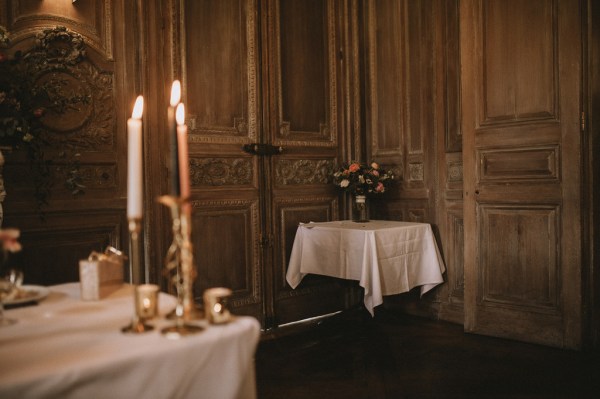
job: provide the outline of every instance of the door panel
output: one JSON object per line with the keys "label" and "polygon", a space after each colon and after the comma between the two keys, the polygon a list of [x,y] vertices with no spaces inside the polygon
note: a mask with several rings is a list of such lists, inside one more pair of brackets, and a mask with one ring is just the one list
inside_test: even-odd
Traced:
{"label": "door panel", "polygon": [[302,140],[324,141],[328,146],[334,146],[337,132],[335,98],[336,94],[335,43],[335,23],[333,11],[334,3],[330,1],[318,0],[292,1],[276,1],[272,3],[274,37],[271,48],[271,60],[275,72],[271,77],[276,110],[273,116],[277,117],[277,125],[271,128],[278,128],[272,131],[276,144]]}
{"label": "door panel", "polygon": [[325,221],[338,218],[338,196],[330,182],[330,176],[338,158],[340,132],[338,128],[338,104],[337,49],[339,44],[336,32],[336,2],[332,0],[288,0],[269,2],[268,31],[274,33],[267,38],[269,55],[269,125],[267,140],[274,145],[285,149],[282,154],[267,159],[267,180],[270,188],[267,195],[270,228],[274,237],[273,267],[269,286],[273,288],[273,306],[267,310],[275,325],[341,310],[345,302],[345,294],[337,280],[315,275],[305,281],[294,291],[285,282],[285,274],[298,222]]}
{"label": "door panel", "polygon": [[256,9],[257,4],[254,0],[181,1],[180,19],[174,21],[173,30],[182,44],[174,47],[174,67],[180,66],[189,137],[190,175],[193,211],[193,239],[195,262],[198,272],[194,290],[198,302],[205,288],[223,286],[233,289],[232,304],[235,312],[252,315],[262,320],[263,294],[261,252],[260,245],[262,232],[260,204],[261,166],[260,160],[244,152],[241,145],[259,141],[260,121],[260,73],[258,40],[259,26]]}
{"label": "door panel", "polygon": [[578,1],[534,1],[474,0],[461,3],[461,54],[463,69],[462,81],[465,223],[465,270],[465,330],[562,347],[578,347],[580,343],[580,275],[581,271],[579,205],[580,196],[579,157],[580,152],[579,123],[580,64],[581,60],[579,6]]}

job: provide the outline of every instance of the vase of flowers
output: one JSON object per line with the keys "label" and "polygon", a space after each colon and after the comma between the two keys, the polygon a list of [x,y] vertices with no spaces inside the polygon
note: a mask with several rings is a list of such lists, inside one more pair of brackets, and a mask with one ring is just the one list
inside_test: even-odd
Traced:
{"label": "vase of flowers", "polygon": [[368,221],[367,200],[367,196],[381,195],[385,192],[393,180],[394,176],[393,172],[384,170],[377,162],[372,162],[367,164],[354,161],[343,165],[333,174],[333,180],[334,184],[346,192],[350,193],[354,198],[354,208],[357,215],[352,219],[357,222],[364,222]]}

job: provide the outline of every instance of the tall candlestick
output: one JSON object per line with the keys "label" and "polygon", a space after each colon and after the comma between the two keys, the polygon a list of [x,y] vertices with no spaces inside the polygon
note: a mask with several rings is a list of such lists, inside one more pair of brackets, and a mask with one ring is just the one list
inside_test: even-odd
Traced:
{"label": "tall candlestick", "polygon": [[175,80],[172,85],[170,104],[168,111],[168,131],[170,139],[171,151],[171,194],[176,197],[180,197],[179,158],[175,114],[175,108],[180,101],[181,95],[181,85],[179,81]]}
{"label": "tall candlestick", "polygon": [[187,127],[185,124],[185,113],[184,104],[180,103],[177,107],[176,111],[177,131],[178,145],[179,163],[180,183],[181,197],[185,199],[189,198],[190,194],[189,162],[188,147],[188,136]]}
{"label": "tall candlestick", "polygon": [[128,219],[138,219],[142,217],[143,208],[142,181],[142,123],[141,119],[143,111],[143,96],[138,96],[136,100],[131,119],[127,120],[128,132],[128,173],[127,206],[127,215]]}

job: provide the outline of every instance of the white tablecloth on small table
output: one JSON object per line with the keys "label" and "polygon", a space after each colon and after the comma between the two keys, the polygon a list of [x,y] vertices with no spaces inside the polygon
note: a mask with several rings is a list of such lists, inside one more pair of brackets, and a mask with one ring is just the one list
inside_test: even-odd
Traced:
{"label": "white tablecloth on small table", "polygon": [[310,273],[359,281],[359,285],[364,288],[364,305],[373,316],[374,308],[383,303],[383,296],[403,293],[421,285],[421,296],[443,281],[444,264],[439,252],[430,224],[393,221],[372,221],[364,223],[349,221],[326,222],[302,224],[298,227],[286,276],[287,281],[294,290],[298,286],[305,275]]}
{"label": "white tablecloth on small table", "polygon": [[[229,324],[216,326],[198,322],[206,328],[203,332],[176,340],[166,339],[160,332],[160,328],[174,323],[163,318],[150,322],[156,326],[155,330],[142,334],[123,334],[120,329],[130,323],[133,312],[133,286],[125,285],[107,298],[93,302],[81,302],[78,282],[50,287],[50,295],[37,305],[7,310],[7,317],[19,319],[16,324],[0,328],[0,398],[127,398],[256,398],[256,388],[254,358],[261,327],[255,318],[238,316]],[[175,307],[175,297],[161,293],[159,299],[160,312],[163,316]]]}

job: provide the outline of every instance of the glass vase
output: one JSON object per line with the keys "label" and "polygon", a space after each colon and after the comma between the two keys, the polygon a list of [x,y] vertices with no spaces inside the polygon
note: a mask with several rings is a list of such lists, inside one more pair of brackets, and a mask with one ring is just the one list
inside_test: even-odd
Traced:
{"label": "glass vase", "polygon": [[369,222],[368,216],[367,207],[367,200],[365,195],[356,195],[354,198],[354,216],[353,221],[360,223]]}

